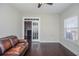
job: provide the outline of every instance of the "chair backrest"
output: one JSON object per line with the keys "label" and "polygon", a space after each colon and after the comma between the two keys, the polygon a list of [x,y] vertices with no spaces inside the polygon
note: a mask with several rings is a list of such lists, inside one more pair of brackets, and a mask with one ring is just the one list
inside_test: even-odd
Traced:
{"label": "chair backrest", "polygon": [[17,44],[18,42],[18,37],[16,36],[12,36],[14,35],[6,37],[10,40],[10,41],[12,45],[13,46]]}

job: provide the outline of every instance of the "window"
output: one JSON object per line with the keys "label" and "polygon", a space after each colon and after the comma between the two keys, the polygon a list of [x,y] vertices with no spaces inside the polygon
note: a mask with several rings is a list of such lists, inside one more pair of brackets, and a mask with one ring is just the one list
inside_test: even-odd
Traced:
{"label": "window", "polygon": [[78,17],[76,16],[74,17],[72,17],[64,20],[64,36],[66,40],[78,40]]}

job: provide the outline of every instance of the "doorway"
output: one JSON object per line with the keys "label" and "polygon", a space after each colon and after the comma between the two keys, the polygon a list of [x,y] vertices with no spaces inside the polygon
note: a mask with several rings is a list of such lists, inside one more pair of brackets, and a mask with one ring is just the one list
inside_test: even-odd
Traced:
{"label": "doorway", "polygon": [[40,25],[39,18],[36,18],[32,17],[34,18],[28,17],[30,18],[24,18],[23,21],[23,25],[24,23],[23,28],[23,38],[28,40],[28,42],[39,42],[40,38]]}

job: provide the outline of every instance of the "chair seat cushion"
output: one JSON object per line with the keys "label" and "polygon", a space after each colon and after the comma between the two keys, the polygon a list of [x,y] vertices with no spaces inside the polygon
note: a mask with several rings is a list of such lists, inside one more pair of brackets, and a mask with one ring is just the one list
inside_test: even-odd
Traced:
{"label": "chair seat cushion", "polygon": [[10,50],[5,53],[4,54],[4,55],[9,56],[11,55],[12,56],[16,55],[14,56],[20,55],[25,48],[25,46],[16,46],[10,49]]}
{"label": "chair seat cushion", "polygon": [[12,51],[5,53],[4,56],[19,56],[19,53],[15,51]]}

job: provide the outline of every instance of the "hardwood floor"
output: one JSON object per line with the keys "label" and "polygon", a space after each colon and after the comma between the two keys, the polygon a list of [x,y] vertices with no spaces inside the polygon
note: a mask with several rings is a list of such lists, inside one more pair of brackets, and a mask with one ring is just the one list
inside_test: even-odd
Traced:
{"label": "hardwood floor", "polygon": [[75,56],[75,54],[74,54],[60,44],[58,43],[32,43],[31,47],[29,48],[25,55],[26,56]]}

